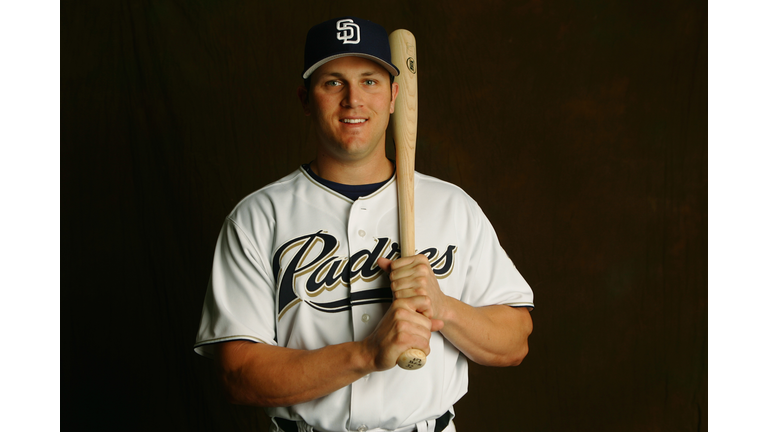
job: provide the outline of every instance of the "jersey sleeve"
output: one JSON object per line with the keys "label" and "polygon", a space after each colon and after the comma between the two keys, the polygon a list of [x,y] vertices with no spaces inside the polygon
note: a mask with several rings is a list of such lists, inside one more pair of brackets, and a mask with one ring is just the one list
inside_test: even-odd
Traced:
{"label": "jersey sleeve", "polygon": [[466,303],[477,307],[502,304],[517,307],[534,307],[532,290],[501,245],[494,229],[486,216],[473,200],[470,205],[472,214],[469,218],[469,225],[467,243],[469,247],[469,264],[466,281],[467,285],[463,291],[461,300]]}
{"label": "jersey sleeve", "polygon": [[273,279],[256,246],[253,238],[230,217],[225,222],[221,230],[215,250],[211,275],[205,297],[201,321],[194,348],[197,353],[211,358],[213,344],[233,340],[247,340],[275,345],[275,300]]}

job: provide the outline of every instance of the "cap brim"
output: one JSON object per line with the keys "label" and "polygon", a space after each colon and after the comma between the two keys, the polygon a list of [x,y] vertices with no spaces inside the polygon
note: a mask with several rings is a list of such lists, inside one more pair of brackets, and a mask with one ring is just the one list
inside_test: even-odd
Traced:
{"label": "cap brim", "polygon": [[326,63],[339,58],[350,56],[365,58],[376,62],[386,69],[392,76],[398,76],[399,72],[398,68],[382,59],[368,54],[360,53],[346,52],[327,57],[322,60],[317,62],[305,71],[302,78],[306,79],[317,69]]}

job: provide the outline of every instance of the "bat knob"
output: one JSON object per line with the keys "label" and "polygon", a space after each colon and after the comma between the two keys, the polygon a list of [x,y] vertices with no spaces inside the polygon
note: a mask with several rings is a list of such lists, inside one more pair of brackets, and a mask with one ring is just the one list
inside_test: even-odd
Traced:
{"label": "bat knob", "polygon": [[426,354],[419,349],[413,348],[402,353],[398,358],[397,362],[398,366],[403,369],[410,370],[414,370],[419,369],[426,364]]}

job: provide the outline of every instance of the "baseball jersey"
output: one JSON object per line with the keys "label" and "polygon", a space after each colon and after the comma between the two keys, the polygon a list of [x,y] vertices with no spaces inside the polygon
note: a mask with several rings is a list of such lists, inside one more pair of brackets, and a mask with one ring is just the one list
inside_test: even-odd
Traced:
{"label": "baseball jersey", "polygon": [[[315,180],[304,167],[255,192],[242,200],[225,220],[218,241],[194,351],[212,357],[212,344],[234,340],[245,340],[290,348],[310,350],[351,341],[361,341],[372,332],[392,302],[388,275],[375,264],[379,256],[393,259],[399,257],[398,237],[397,194],[394,177],[371,194],[352,201]],[[533,293],[498,242],[492,226],[475,201],[457,186],[416,172],[415,177],[415,218],[417,251],[427,256],[443,292],[472,306],[503,305],[533,308]],[[373,373],[327,396],[295,406],[266,409],[269,416],[308,422],[320,431],[356,430],[363,425],[391,430],[443,415],[466,393],[468,384],[468,360],[437,331],[430,337],[431,352],[424,367],[418,370],[394,369]]]}

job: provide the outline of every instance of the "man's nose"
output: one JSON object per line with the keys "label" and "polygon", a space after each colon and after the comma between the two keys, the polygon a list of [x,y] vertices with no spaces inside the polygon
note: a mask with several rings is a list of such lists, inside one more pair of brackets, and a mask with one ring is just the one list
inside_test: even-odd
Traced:
{"label": "man's nose", "polygon": [[342,102],[343,102],[344,106],[354,108],[362,105],[362,90],[357,87],[357,86],[351,85],[347,86],[345,97]]}

